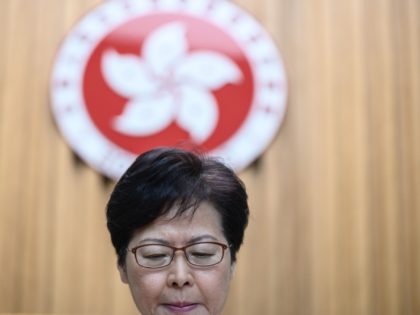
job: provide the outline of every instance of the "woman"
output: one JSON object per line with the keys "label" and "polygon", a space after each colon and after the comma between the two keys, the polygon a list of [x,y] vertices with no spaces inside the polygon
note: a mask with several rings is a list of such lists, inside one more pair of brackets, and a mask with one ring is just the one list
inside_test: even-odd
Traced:
{"label": "woman", "polygon": [[139,156],[117,183],[107,205],[107,223],[118,258],[118,267],[122,281],[128,284],[137,307],[142,315],[161,314],[221,314],[226,299],[236,260],[236,255],[242,243],[249,213],[245,188],[233,171],[215,159],[200,156],[194,153],[177,149],[160,148],[145,153]]}

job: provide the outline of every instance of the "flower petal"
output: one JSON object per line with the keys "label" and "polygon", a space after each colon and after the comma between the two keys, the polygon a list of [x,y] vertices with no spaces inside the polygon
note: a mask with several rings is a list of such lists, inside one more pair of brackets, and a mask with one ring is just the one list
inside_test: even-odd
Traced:
{"label": "flower petal", "polygon": [[218,118],[218,112],[217,101],[211,93],[204,89],[200,89],[185,85],[180,87],[180,109],[177,115],[177,123],[184,129],[190,133],[190,137],[198,144],[204,142],[213,132],[217,124]]}
{"label": "flower petal", "polygon": [[129,54],[120,54],[114,50],[107,50],[103,55],[101,61],[101,69],[105,80],[112,89],[119,94],[127,98],[132,98],[139,95],[148,94],[157,89],[157,83],[151,76],[145,64],[141,61],[140,57]]}
{"label": "flower petal", "polygon": [[150,66],[156,75],[163,75],[167,77],[169,69],[178,62],[186,53],[187,49],[186,28],[182,23],[176,22],[172,22],[158,28],[154,31],[145,39],[143,49],[143,56]]}
{"label": "flower petal", "polygon": [[185,83],[188,82],[193,82],[209,89],[214,90],[218,89],[228,83],[239,83],[243,77],[240,69],[232,60],[221,54],[209,51],[202,51],[189,54],[175,69],[175,75],[178,81]]}
{"label": "flower petal", "polygon": [[164,129],[173,121],[175,113],[174,99],[172,95],[168,93],[163,93],[149,98],[135,99],[129,102],[126,106],[122,114],[114,119],[113,124],[114,129],[121,133],[131,136],[148,136],[158,132]]}

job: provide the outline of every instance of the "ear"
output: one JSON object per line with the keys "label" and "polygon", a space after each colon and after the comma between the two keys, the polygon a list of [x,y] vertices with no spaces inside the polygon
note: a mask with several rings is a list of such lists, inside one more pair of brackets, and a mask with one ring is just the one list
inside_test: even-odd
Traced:
{"label": "ear", "polygon": [[236,268],[236,262],[232,262],[234,263],[231,263],[230,270],[230,272],[231,270],[230,275],[232,279]]}
{"label": "ear", "polygon": [[121,266],[121,265],[117,263],[117,267],[119,272],[121,281],[126,284],[128,283],[128,278],[125,264],[124,266]]}

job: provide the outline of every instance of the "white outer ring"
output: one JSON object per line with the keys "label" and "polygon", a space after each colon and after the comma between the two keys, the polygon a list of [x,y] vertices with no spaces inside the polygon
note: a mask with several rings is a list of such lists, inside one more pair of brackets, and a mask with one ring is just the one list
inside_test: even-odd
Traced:
{"label": "white outer ring", "polygon": [[[91,53],[109,32],[134,17],[160,12],[171,12],[189,14],[202,19],[225,30],[237,43],[245,54],[252,69],[255,93],[250,112],[244,122],[232,137],[208,154],[220,157],[236,171],[242,170],[263,153],[275,136],[281,124],[285,113],[287,92],[286,76],[283,64],[275,45],[270,37],[255,19],[232,3],[225,0],[122,0],[120,1],[106,1],[82,18],[70,32],[62,44],[55,59],[51,81],[51,89],[52,110],[60,130],[75,152],[92,167],[110,178],[118,179],[134,160],[137,156],[119,147],[103,136],[91,120],[87,112],[81,90],[84,69]],[[281,88],[271,89],[266,85],[271,82]],[[57,82],[67,81],[67,86],[57,87]],[[276,114],[267,114],[263,108],[268,108]],[[255,35],[259,35],[258,40],[250,40]],[[73,108],[70,112],[66,110],[70,104]],[[82,38],[81,34],[87,35],[88,40]],[[211,3],[212,11],[207,10]],[[125,9],[128,4],[131,10]]]}

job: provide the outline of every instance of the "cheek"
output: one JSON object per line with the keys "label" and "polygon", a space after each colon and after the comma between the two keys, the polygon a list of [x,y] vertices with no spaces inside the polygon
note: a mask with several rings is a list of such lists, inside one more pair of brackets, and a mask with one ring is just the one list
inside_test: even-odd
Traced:
{"label": "cheek", "polygon": [[156,273],[144,274],[134,273],[128,273],[128,283],[132,295],[136,305],[140,312],[145,315],[152,314],[154,310],[159,303],[159,300],[161,296],[165,286],[165,278],[162,274]]}
{"label": "cheek", "polygon": [[206,303],[211,310],[210,314],[219,314],[223,308],[227,297],[231,280],[231,273],[230,269],[226,269],[219,272],[209,273],[205,273],[201,274],[197,279],[197,283],[202,293],[206,300]]}

